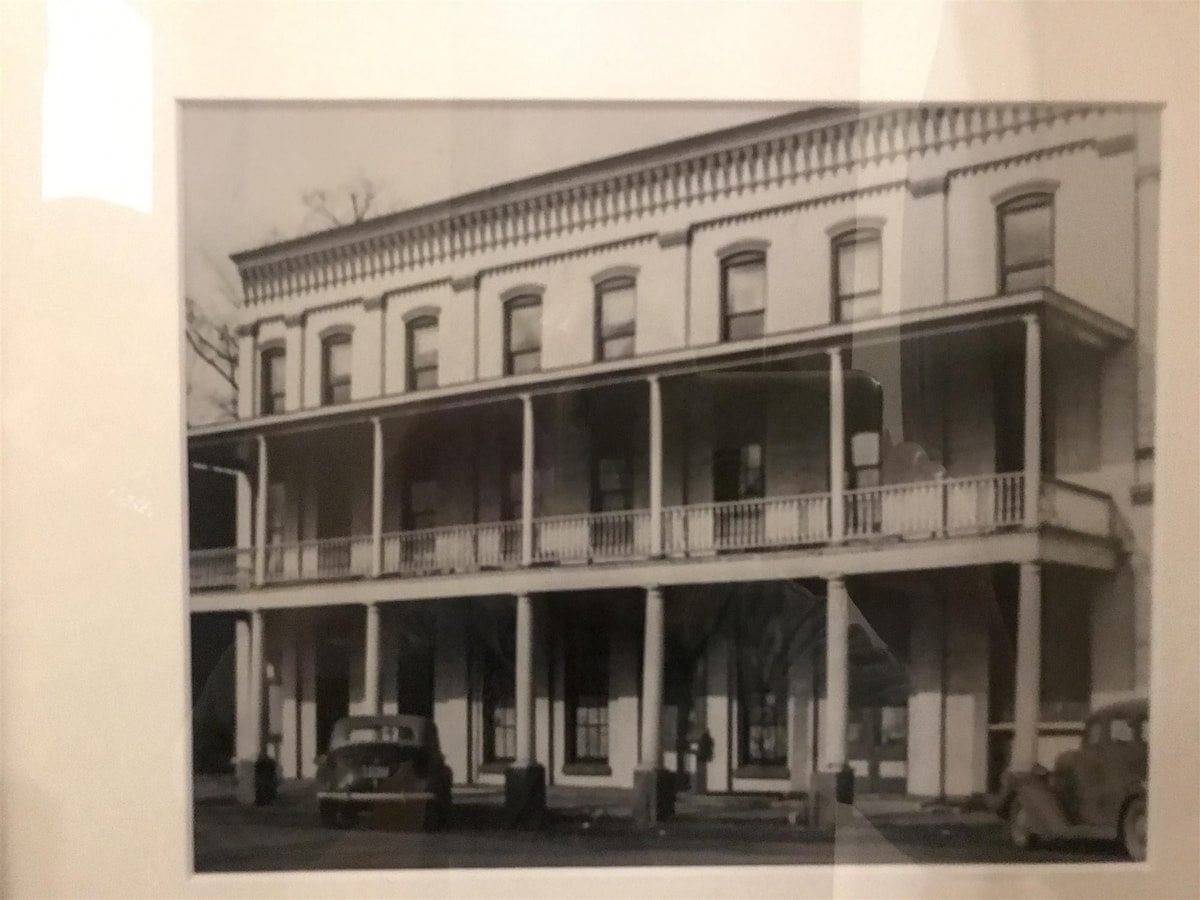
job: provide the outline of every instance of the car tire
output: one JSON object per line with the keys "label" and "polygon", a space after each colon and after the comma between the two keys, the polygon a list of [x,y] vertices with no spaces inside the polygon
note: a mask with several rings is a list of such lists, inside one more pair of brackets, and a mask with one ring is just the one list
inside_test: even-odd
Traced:
{"label": "car tire", "polygon": [[1147,809],[1145,797],[1136,797],[1128,805],[1122,817],[1121,824],[1121,833],[1122,843],[1127,854],[1134,862],[1145,862],[1147,843],[1146,837],[1147,819]]}
{"label": "car tire", "polygon": [[1022,850],[1028,850],[1035,849],[1038,844],[1038,837],[1031,829],[1027,810],[1019,797],[1014,797],[1009,806],[1008,815],[1009,835],[1013,845]]}
{"label": "car tire", "polygon": [[340,826],[342,822],[342,817],[338,804],[328,801],[320,801],[319,806],[320,824],[326,828],[335,828]]}

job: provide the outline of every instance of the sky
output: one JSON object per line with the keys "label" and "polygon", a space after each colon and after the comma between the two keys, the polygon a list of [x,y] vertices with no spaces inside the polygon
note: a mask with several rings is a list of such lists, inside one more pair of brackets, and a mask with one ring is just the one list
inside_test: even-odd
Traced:
{"label": "sky", "polygon": [[[680,138],[785,113],[795,105],[751,103],[565,103],[491,102],[362,104],[328,103],[207,103],[186,105],[182,119],[183,232],[185,289],[215,319],[227,317],[240,285],[229,254],[316,230],[327,225],[306,208],[301,197],[308,191],[325,188],[334,197],[345,198],[345,186],[365,177],[381,187],[372,214],[389,213],[520,178]],[[197,386],[189,400],[189,420],[194,424],[213,418],[203,367],[189,365],[189,376]]]}

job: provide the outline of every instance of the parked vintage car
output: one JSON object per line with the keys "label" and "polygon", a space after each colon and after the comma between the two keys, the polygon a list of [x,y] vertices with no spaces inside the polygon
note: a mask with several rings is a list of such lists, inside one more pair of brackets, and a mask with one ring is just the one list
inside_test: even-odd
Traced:
{"label": "parked vintage car", "polygon": [[436,726],[429,718],[407,715],[383,715],[379,716],[351,716],[339,720],[332,729],[328,751],[319,762],[317,774],[318,800],[322,826],[333,827],[353,824],[361,814],[367,813],[374,824],[399,823],[437,830],[446,825],[451,805],[452,774],[441,753]]}
{"label": "parked vintage car", "polygon": [[1146,856],[1148,703],[1144,699],[1115,703],[1097,710],[1087,719],[1080,747],[1060,754],[1051,772],[1037,765],[1031,773],[1006,773],[998,801],[998,810],[1007,821],[1012,842],[1021,848],[1030,848],[1045,840],[1076,838],[1119,840],[1132,860],[1143,862]]}

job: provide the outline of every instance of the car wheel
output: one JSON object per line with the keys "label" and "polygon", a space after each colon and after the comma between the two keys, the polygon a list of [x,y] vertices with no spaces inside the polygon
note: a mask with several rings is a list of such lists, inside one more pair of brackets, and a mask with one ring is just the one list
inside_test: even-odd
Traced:
{"label": "car wheel", "polygon": [[1129,804],[1122,818],[1121,827],[1122,842],[1126,852],[1134,862],[1144,862],[1146,858],[1147,838],[1147,809],[1145,799],[1138,796]]}
{"label": "car wheel", "polygon": [[341,817],[339,808],[337,804],[330,801],[320,801],[319,808],[320,820],[322,827],[331,828],[338,827],[341,823]]}
{"label": "car wheel", "polygon": [[1008,821],[1010,838],[1014,846],[1023,850],[1034,849],[1039,841],[1031,829],[1028,812],[1019,797],[1013,799],[1008,810]]}

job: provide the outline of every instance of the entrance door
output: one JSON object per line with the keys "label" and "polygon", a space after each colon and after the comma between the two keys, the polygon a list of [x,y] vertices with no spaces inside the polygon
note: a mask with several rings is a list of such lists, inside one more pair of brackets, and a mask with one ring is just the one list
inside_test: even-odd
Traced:
{"label": "entrance door", "polygon": [[703,793],[706,789],[706,764],[712,751],[707,748],[704,696],[704,665],[698,662],[692,664],[669,655],[665,666],[662,734],[665,766],[675,773],[676,791]]}
{"label": "entrance door", "polygon": [[851,765],[855,770],[859,789],[865,793],[905,793],[907,777],[907,706],[872,706],[848,710],[847,728],[847,755]]}
{"label": "entrance door", "polygon": [[342,639],[327,637],[318,641],[316,667],[316,737],[317,753],[322,754],[327,751],[330,734],[335,723],[348,714],[350,698],[350,664],[348,643]]}

